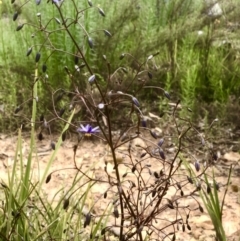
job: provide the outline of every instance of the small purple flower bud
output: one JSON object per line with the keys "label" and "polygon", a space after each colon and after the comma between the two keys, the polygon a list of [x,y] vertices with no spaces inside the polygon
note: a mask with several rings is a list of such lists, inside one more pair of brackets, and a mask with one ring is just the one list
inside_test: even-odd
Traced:
{"label": "small purple flower bud", "polygon": [[164,91],[164,94],[166,98],[170,100],[171,99],[170,94],[166,91]]}
{"label": "small purple flower bud", "polygon": [[159,154],[162,159],[165,160],[166,158],[164,153],[162,149],[160,148],[159,150]]}
{"label": "small purple flower bud", "polygon": [[97,8],[99,9],[99,13],[104,17],[106,16],[104,12],[101,8]]}
{"label": "small purple flower bud", "polygon": [[30,47],[27,51],[26,56],[29,56],[30,55],[32,51],[32,47]]}
{"label": "small purple flower bud", "polygon": [[47,70],[47,68],[46,64],[43,64],[42,67],[42,71],[44,74]]}
{"label": "small purple flower bud", "polygon": [[88,226],[90,224],[91,220],[91,215],[89,212],[86,216],[86,218],[84,223],[84,227],[85,229],[87,225]]}
{"label": "small purple flower bud", "polygon": [[106,36],[108,37],[112,37],[112,34],[107,30],[103,30]]}
{"label": "small purple flower bud", "polygon": [[147,126],[147,122],[145,118],[143,118],[141,122],[142,123],[142,127],[146,128]]}
{"label": "small purple flower bud", "polygon": [[88,4],[91,8],[93,6],[92,2],[89,0],[88,0]]}
{"label": "small purple flower bud", "polygon": [[92,38],[90,37],[89,36],[88,41],[89,47],[92,49],[94,45],[93,42]]}
{"label": "small purple flower bud", "polygon": [[22,25],[18,25],[16,29],[16,31],[20,31],[24,26],[24,24],[20,24]]}
{"label": "small purple flower bud", "polygon": [[95,75],[91,75],[88,80],[90,82],[88,83],[93,83],[95,80]]}
{"label": "small purple flower bud", "polygon": [[152,73],[150,72],[148,72],[148,75],[149,79],[152,79],[153,77]]}
{"label": "small purple flower bud", "polygon": [[15,12],[13,16],[13,21],[14,21],[18,18],[19,14],[18,12]]}
{"label": "small purple flower bud", "polygon": [[53,142],[51,142],[51,146],[52,150],[55,150],[55,143]]}
{"label": "small purple flower bud", "polygon": [[165,139],[161,138],[158,143],[158,145],[160,148],[163,144],[164,142],[164,140]]}
{"label": "small purple flower bud", "polygon": [[38,52],[35,57],[35,61],[36,63],[39,62],[40,58],[41,58],[41,54]]}
{"label": "small purple flower bud", "polygon": [[195,163],[195,168],[198,173],[200,169],[200,164],[197,160]]}
{"label": "small purple flower bud", "polygon": [[132,97],[132,100],[134,104],[138,107],[140,107],[140,104],[138,100],[134,97]]}
{"label": "small purple flower bud", "polygon": [[56,23],[61,24],[61,21],[57,18],[55,16],[54,20],[55,18]]}

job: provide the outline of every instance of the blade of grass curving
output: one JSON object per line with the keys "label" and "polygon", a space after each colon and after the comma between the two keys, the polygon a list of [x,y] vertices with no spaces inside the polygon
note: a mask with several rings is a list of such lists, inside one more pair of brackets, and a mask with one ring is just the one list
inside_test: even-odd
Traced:
{"label": "blade of grass curving", "polygon": [[[226,237],[222,222],[222,217],[221,208],[218,196],[217,189],[215,184],[214,182],[213,187],[214,191],[207,194],[206,192],[202,191],[203,195],[201,195],[202,200],[203,199],[205,207],[206,207],[212,221],[216,234],[216,238],[220,241],[226,241]],[[209,185],[210,185],[207,177],[205,173],[204,176],[204,178],[208,186]],[[215,182],[214,177],[214,171],[213,174],[213,179]]]}
{"label": "blade of grass curving", "polygon": [[56,220],[52,222],[45,228],[44,229],[44,230],[37,235],[33,240],[32,238],[32,241],[39,240],[39,238],[43,236],[43,235],[49,231],[49,229],[59,220]]}
{"label": "blade of grass curving", "polygon": [[26,166],[25,171],[25,173],[22,169],[22,176],[24,174],[22,181],[22,185],[20,197],[21,197],[21,200],[24,200],[28,194],[29,187],[30,183],[30,178],[32,165],[33,151],[35,151],[35,131],[36,111],[37,107],[38,89],[38,63],[36,63],[34,79],[33,90],[32,110],[31,125],[31,131],[30,148]]}
{"label": "blade of grass curving", "polygon": [[[7,200],[7,216],[10,217],[11,217],[12,209],[14,206],[14,196],[15,190],[14,192],[14,187],[16,187],[15,182],[16,175],[17,171],[16,170],[18,157],[18,153],[20,149],[21,129],[19,129],[18,134],[18,140],[16,149],[14,158],[13,167],[10,175],[9,171],[8,173],[9,191],[9,196]],[[11,221],[9,218],[7,221],[6,234],[9,234],[11,229]]]}

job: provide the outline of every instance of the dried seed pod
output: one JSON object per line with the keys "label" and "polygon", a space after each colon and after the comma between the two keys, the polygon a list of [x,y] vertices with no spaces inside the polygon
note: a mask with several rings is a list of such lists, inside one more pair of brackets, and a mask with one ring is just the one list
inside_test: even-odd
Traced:
{"label": "dried seed pod", "polygon": [[40,58],[41,58],[41,54],[38,52],[35,57],[35,61],[36,63],[39,62]]}
{"label": "dried seed pod", "polygon": [[18,106],[14,111],[15,115],[16,114],[23,108],[19,106]]}
{"label": "dried seed pod", "polygon": [[136,169],[136,166],[135,165],[133,166],[131,171],[133,172],[131,173],[134,173]]}
{"label": "dried seed pod", "polygon": [[101,15],[101,16],[105,17],[105,15],[104,11],[100,8],[98,8],[99,12]]}
{"label": "dried seed pod", "polygon": [[47,70],[47,68],[46,64],[43,64],[42,67],[42,71],[44,74]]}
{"label": "dried seed pod", "polygon": [[57,18],[56,17],[54,18],[57,24],[61,24],[61,21]]}
{"label": "dried seed pod", "polygon": [[159,176],[159,175],[155,170],[154,173],[153,173],[156,179],[157,178],[158,180]]}
{"label": "dried seed pod", "polygon": [[114,207],[114,209],[113,214],[115,218],[119,218],[119,213],[117,207]]}
{"label": "dried seed pod", "polygon": [[184,196],[184,193],[181,189],[180,195],[181,193],[181,196]]}
{"label": "dried seed pod", "polygon": [[8,187],[5,183],[1,182],[1,186],[4,188],[7,188],[8,190]]}
{"label": "dried seed pod", "polygon": [[182,224],[182,231],[185,232],[185,226],[186,225]]}
{"label": "dried seed pod", "polygon": [[24,26],[24,24],[20,24],[22,25],[18,25],[16,29],[16,31],[20,31]]}
{"label": "dried seed pod", "polygon": [[64,201],[63,205],[63,209],[66,210],[68,208],[69,204],[69,199],[67,197]]}
{"label": "dried seed pod", "polygon": [[106,36],[108,37],[112,37],[112,34],[107,30],[103,30]]}
{"label": "dried seed pod", "polygon": [[90,84],[94,82],[96,77],[95,75],[91,75],[88,80]]}
{"label": "dried seed pod", "polygon": [[163,148],[159,148],[159,153],[160,157],[164,160],[166,159],[165,155],[162,149]]}
{"label": "dried seed pod", "polygon": [[145,152],[141,154],[140,157],[141,158],[145,157],[147,153],[148,152]]}
{"label": "dried seed pod", "polygon": [[51,174],[53,173],[50,173],[47,177],[45,182],[46,184],[50,182],[51,178]]}
{"label": "dried seed pod", "polygon": [[168,203],[167,205],[170,209],[174,209],[174,207],[172,203]]}
{"label": "dried seed pod", "polygon": [[219,160],[218,159],[218,157],[216,153],[212,153],[212,159],[215,161]]}
{"label": "dried seed pod", "polygon": [[121,60],[126,56],[124,55],[126,54],[122,53],[119,58]]}
{"label": "dried seed pod", "polygon": [[191,177],[187,176],[188,182],[192,184],[193,184],[193,181]]}
{"label": "dried seed pod", "polygon": [[107,197],[107,192],[105,192],[104,195],[104,199],[108,198]]}
{"label": "dried seed pod", "polygon": [[107,227],[106,227],[101,230],[101,234],[102,236],[105,235]]}
{"label": "dried seed pod", "polygon": [[62,141],[64,142],[66,139],[66,134],[67,130],[63,132],[62,135]]}
{"label": "dried seed pod", "polygon": [[128,173],[126,173],[121,176],[124,178],[126,177]]}
{"label": "dried seed pod", "polygon": [[196,187],[199,192],[201,189],[201,183],[199,182],[197,182]]}
{"label": "dried seed pod", "polygon": [[149,79],[152,79],[153,77],[152,73],[150,72],[148,72],[148,75]]}
{"label": "dried seed pod", "polygon": [[128,72],[127,68],[123,67],[121,67],[121,69],[124,73],[128,73]]}
{"label": "dried seed pod", "polygon": [[19,211],[15,210],[17,211],[12,211],[11,213],[14,218],[17,218],[21,216],[19,215],[21,215]]}
{"label": "dried seed pod", "polygon": [[90,36],[88,39],[88,44],[91,49],[92,49],[94,45],[93,42],[92,38]]}
{"label": "dried seed pod", "polygon": [[189,224],[187,224],[188,231],[189,229],[191,232],[191,228]]}
{"label": "dried seed pod", "polygon": [[14,21],[18,18],[19,14],[18,12],[15,12],[13,16],[13,21]]}
{"label": "dried seed pod", "polygon": [[172,241],[175,241],[176,239],[176,235],[174,234],[172,238]]}
{"label": "dried seed pod", "polygon": [[32,52],[32,47],[31,47],[29,48],[28,49],[26,55],[27,56],[29,56]]}
{"label": "dried seed pod", "polygon": [[75,65],[78,65],[79,59],[79,58],[76,54],[74,57],[74,61]]}
{"label": "dried seed pod", "polygon": [[200,205],[199,206],[200,213],[201,211],[203,214],[204,210],[203,207]]}
{"label": "dried seed pod", "polygon": [[91,220],[91,215],[92,214],[88,213],[85,218],[84,224],[84,228],[86,228],[86,226],[88,226],[90,224]]}
{"label": "dried seed pod", "polygon": [[40,132],[38,135],[38,140],[41,141],[44,139],[43,136],[44,135]]}
{"label": "dried seed pod", "polygon": [[178,223],[177,225],[177,229],[179,232],[180,229]]}
{"label": "dried seed pod", "polygon": [[92,0],[88,0],[88,4],[91,8],[93,6],[92,2],[90,1]]}
{"label": "dried seed pod", "polygon": [[211,188],[209,184],[207,184],[207,193],[209,194],[211,192]]}
{"label": "dried seed pod", "polygon": [[176,183],[177,186],[180,191],[181,189],[181,185],[178,183]]}
{"label": "dried seed pod", "polygon": [[155,188],[152,192],[152,199],[156,194],[156,190]]}

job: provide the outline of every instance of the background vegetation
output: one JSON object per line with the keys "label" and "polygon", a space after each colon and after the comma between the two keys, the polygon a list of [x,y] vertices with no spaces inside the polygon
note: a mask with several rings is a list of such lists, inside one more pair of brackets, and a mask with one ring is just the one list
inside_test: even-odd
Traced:
{"label": "background vegetation", "polygon": [[[226,103],[234,96],[239,96],[240,89],[239,40],[239,22],[240,10],[238,1],[219,1],[220,10],[211,2],[187,0],[151,1],[138,0],[108,1],[93,1],[95,5],[104,9],[105,17],[100,16],[97,8],[90,9],[81,15],[82,26],[75,25],[70,29],[76,40],[85,39],[87,47],[87,37],[92,38],[94,48],[82,47],[87,60],[96,73],[103,73],[101,77],[106,79],[108,71],[103,55],[107,56],[113,70],[123,66],[112,79],[114,89],[123,90],[128,86],[128,82],[136,73],[139,68],[139,64],[150,55],[158,53],[152,61],[148,61],[144,67],[148,69],[137,77],[135,81],[135,92],[142,82],[151,85],[157,85],[171,92],[173,100],[181,99],[181,104],[199,112],[194,116],[205,115],[209,109],[209,103],[216,107],[215,111],[219,117],[224,116]],[[0,5],[1,17],[0,26],[1,30],[0,57],[1,76],[0,81],[0,108],[1,119],[0,131],[15,129],[16,125],[24,121],[17,118],[13,111],[19,106],[23,110],[25,116],[29,116],[30,110],[28,103],[22,105],[31,95],[31,79],[33,72],[35,54],[42,49],[41,44],[46,38],[44,33],[34,32],[34,28],[26,24],[21,31],[14,31],[19,24],[27,22],[33,25],[39,25],[39,18],[45,25],[49,16],[54,16],[57,20],[49,22],[49,28],[62,27],[58,22],[58,14],[52,3],[36,5],[35,1],[29,1],[28,7],[20,8],[24,1],[17,1],[13,4],[9,1],[2,1]],[[63,66],[67,66],[70,70],[74,70],[76,63],[81,66],[81,59],[77,60],[71,55],[65,55],[55,50],[60,49],[67,52],[75,52],[66,33],[62,31],[51,34],[50,39],[42,52],[41,65],[46,64],[48,68],[47,72],[48,78],[46,82],[53,89],[64,89],[73,90],[74,88]],[[147,108],[161,115],[162,108],[164,104],[158,91],[147,89],[141,95]],[[38,93],[43,104],[39,112],[51,112],[51,99],[48,91],[43,84]],[[80,72],[75,71],[79,89],[86,87],[81,78],[85,76],[85,71],[83,67]],[[63,3],[66,5],[64,9],[66,15],[72,16],[73,10],[71,1]],[[59,104],[59,109],[68,104],[68,97],[61,93],[64,97]],[[77,3],[79,8],[90,6],[86,0],[82,0]],[[19,12],[20,16],[16,22],[12,21],[14,12]],[[34,54],[26,57],[26,54],[30,47]],[[123,53],[127,53],[123,59],[118,59]],[[42,13],[40,17],[36,16],[36,12]],[[81,27],[85,28],[89,36],[83,31]]]}

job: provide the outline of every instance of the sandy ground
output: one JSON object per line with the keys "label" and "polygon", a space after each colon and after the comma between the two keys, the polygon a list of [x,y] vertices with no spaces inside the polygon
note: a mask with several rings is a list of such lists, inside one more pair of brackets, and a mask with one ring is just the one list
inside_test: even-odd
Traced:
{"label": "sandy ground", "polygon": [[[235,164],[240,160],[240,154],[229,151],[220,157],[218,168],[214,168],[218,183],[222,184],[226,183],[227,176],[225,167],[234,163],[235,167],[227,195],[223,211],[223,221],[226,233],[229,241],[240,241],[240,166]],[[80,144],[76,154],[76,164],[85,172],[87,169],[96,178],[104,178],[104,167],[106,162],[108,163],[107,167],[110,174],[113,175],[114,171],[112,160],[107,145],[100,140],[86,139]],[[191,230],[187,230],[183,233],[180,229],[177,234],[176,240],[188,240],[192,241],[199,240],[214,240],[214,230],[207,212],[201,213],[197,211],[188,219],[191,224]],[[8,172],[12,168],[17,142],[17,136],[9,136],[1,133],[0,138],[0,174],[3,181],[7,182]],[[76,174],[76,170],[72,169],[56,172],[52,175],[52,179],[48,184],[44,184],[44,188],[48,195],[49,199],[52,199],[57,191],[63,187],[66,191],[71,185],[72,181]],[[52,171],[59,169],[74,167],[73,154],[73,147],[77,142],[68,139],[62,145],[59,150],[50,169]],[[35,178],[41,177],[53,151],[50,147],[50,142],[48,138],[40,142],[37,140],[37,147],[38,157],[33,163],[33,169]],[[108,183],[101,183],[93,187],[92,192],[95,198],[101,198],[109,187]],[[111,196],[106,199],[102,199],[95,207],[97,213],[101,213],[111,200]],[[29,137],[23,134],[23,155],[26,157],[29,149]],[[117,154],[120,161],[125,159],[123,154],[127,147],[122,147]],[[153,169],[158,169],[158,164],[153,162],[149,159],[148,161],[151,165]],[[122,176],[128,170],[124,167],[119,169]],[[219,192],[220,198],[224,195],[223,186]],[[133,143],[133,148],[137,148],[138,145],[145,144],[141,143]],[[194,205],[192,200],[189,200],[189,205]],[[25,162],[28,160],[25,158]]]}

